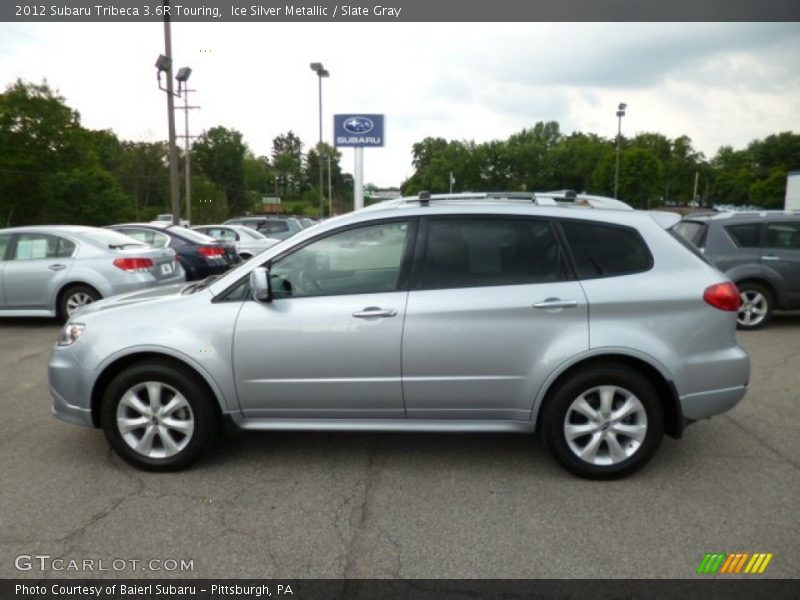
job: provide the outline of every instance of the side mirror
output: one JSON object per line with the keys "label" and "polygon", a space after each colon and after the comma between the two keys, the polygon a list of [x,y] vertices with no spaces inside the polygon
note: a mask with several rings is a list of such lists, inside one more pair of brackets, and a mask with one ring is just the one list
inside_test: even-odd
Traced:
{"label": "side mirror", "polygon": [[259,267],[250,272],[249,282],[250,288],[254,299],[260,302],[271,302],[273,298],[271,286],[269,267]]}

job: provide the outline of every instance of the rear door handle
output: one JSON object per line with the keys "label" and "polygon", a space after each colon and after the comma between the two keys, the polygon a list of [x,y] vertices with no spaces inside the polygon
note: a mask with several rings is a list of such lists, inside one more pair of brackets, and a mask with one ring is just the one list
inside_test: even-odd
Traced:
{"label": "rear door handle", "polygon": [[50,270],[57,271],[62,270],[66,268],[66,265],[57,263],[58,264],[53,264],[48,267]]}
{"label": "rear door handle", "polygon": [[576,307],[578,303],[576,300],[564,300],[557,298],[549,298],[541,302],[534,304],[533,307],[539,309],[552,309],[569,308]]}
{"label": "rear door handle", "polygon": [[773,255],[765,255],[761,257],[764,260],[775,261],[779,261],[780,259],[780,257]]}
{"label": "rear door handle", "polygon": [[379,317],[383,318],[396,316],[397,312],[395,309],[383,309],[379,307],[368,307],[360,311],[355,312],[351,315],[356,318],[372,318]]}

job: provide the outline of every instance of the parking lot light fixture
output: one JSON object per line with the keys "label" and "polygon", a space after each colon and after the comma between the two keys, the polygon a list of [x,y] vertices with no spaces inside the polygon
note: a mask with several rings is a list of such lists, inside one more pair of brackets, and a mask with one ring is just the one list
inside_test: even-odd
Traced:
{"label": "parking lot light fixture", "polygon": [[322,121],[322,78],[326,78],[330,76],[329,71],[325,69],[322,63],[318,62],[310,63],[310,68],[318,75],[319,121],[319,139],[317,151],[318,156],[319,176],[320,208],[320,217],[324,217],[324,200],[323,177],[322,144],[323,140]]}
{"label": "parking lot light fixture", "polygon": [[618,199],[618,194],[619,170],[620,160],[621,134],[621,120],[625,113],[627,107],[627,103],[619,103],[616,115],[618,118],[618,130],[616,144],[615,176],[614,183],[614,189],[613,198]]}

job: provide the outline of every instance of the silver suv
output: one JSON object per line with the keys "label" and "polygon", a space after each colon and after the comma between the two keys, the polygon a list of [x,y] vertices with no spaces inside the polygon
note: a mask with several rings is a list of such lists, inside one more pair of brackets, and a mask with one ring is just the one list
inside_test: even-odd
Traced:
{"label": "silver suv", "polygon": [[210,447],[225,420],[246,430],[340,430],[541,433],[557,461],[584,478],[621,477],[643,466],[655,452],[664,433],[679,438],[686,423],[726,411],[743,399],[749,378],[749,359],[734,337],[739,295],[735,286],[647,213],[545,205],[517,194],[508,198],[488,196],[401,198],[329,220],[280,243],[223,276],[188,285],[178,293],[129,295],[97,302],[84,308],[67,323],[48,364],[55,416],[78,425],[102,427],[112,448],[127,462],[151,471],[183,469]]}

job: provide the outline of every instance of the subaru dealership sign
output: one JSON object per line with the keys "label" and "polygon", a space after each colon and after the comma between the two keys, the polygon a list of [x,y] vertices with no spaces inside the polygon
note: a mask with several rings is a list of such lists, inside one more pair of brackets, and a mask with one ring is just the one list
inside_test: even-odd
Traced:
{"label": "subaru dealership sign", "polygon": [[339,147],[384,147],[384,115],[368,114],[341,114],[334,116],[334,146]]}

